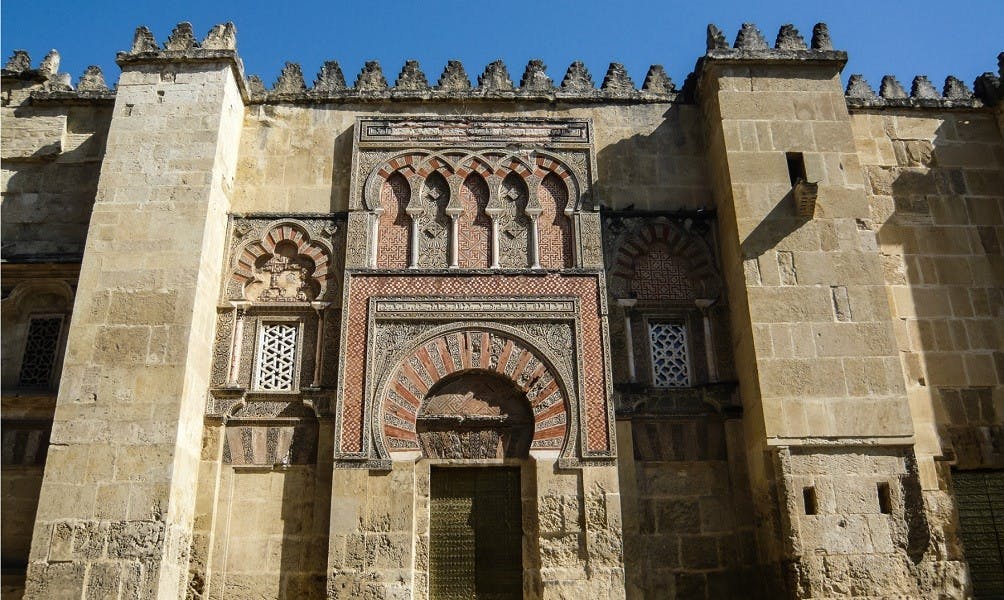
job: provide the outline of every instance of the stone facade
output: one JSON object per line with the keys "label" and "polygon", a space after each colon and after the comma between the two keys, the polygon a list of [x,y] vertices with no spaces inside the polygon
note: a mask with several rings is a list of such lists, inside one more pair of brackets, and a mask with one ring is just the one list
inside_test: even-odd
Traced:
{"label": "stone facade", "polygon": [[820,23],[808,41],[786,24],[772,47],[754,25],[744,25],[732,45],[710,25],[707,50],[680,89],[655,65],[638,88],[621,65],[611,64],[598,88],[582,62],[553,79],[538,59],[516,81],[498,60],[473,81],[456,60],[434,82],[411,60],[393,82],[371,61],[349,86],[338,62],[326,62],[309,88],[299,65],[288,63],[272,89],[244,73],[232,24],[216,26],[200,41],[184,22],[162,44],[143,26],[117,61],[123,71],[114,89],[91,67],[73,87],[53,51],[37,66],[17,51],[2,72],[3,232],[3,598],[395,598],[482,597],[489,591],[531,598],[710,598],[992,597],[1003,592],[1004,486],[1004,96],[998,75],[983,74],[972,87],[950,76],[942,93],[920,76],[909,93],[892,76],[877,93],[857,75],[840,84],[846,58]]}

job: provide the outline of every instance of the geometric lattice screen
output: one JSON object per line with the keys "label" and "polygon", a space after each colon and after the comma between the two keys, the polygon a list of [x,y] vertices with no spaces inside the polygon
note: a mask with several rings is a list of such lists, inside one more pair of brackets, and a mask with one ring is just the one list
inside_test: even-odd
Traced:
{"label": "geometric lattice screen", "polygon": [[690,385],[690,378],[687,351],[686,328],[683,324],[665,323],[649,323],[651,357],[653,374],[653,384],[657,387],[686,387]]}
{"label": "geometric lattice screen", "polygon": [[256,390],[271,391],[289,391],[294,390],[294,379],[295,373],[297,324],[286,324],[273,323],[261,325],[258,343],[258,360],[254,386]]}
{"label": "geometric lattice screen", "polygon": [[63,316],[51,316],[47,317],[34,317],[30,319],[27,338],[19,378],[19,385],[23,387],[38,388],[48,388],[52,382],[52,373],[56,360],[63,320]]}

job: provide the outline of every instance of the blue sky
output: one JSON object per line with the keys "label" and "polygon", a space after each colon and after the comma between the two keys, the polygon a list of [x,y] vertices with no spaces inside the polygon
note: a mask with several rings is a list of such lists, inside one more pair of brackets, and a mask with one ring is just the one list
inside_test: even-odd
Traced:
{"label": "blue sky", "polygon": [[417,58],[431,83],[435,83],[448,59],[461,58],[473,82],[488,62],[502,57],[516,83],[530,57],[544,59],[551,77],[558,83],[572,60],[584,60],[598,85],[611,61],[622,62],[639,86],[649,65],[660,62],[679,85],[704,50],[706,25],[713,22],[723,29],[731,42],[742,21],[755,22],[772,44],[780,25],[791,22],[809,39],[814,22],[827,21],[836,47],[848,51],[851,59],[843,74],[863,73],[876,90],[882,74],[895,74],[907,88],[915,74],[927,74],[939,88],[947,75],[954,74],[970,85],[981,72],[997,70],[997,54],[1004,50],[1004,0],[931,1],[871,0],[772,2],[695,0],[652,2],[509,0],[491,2],[440,0],[433,2],[386,0],[363,2],[318,1],[304,2],[212,1],[125,1],[7,0],[1,7],[0,42],[5,61],[17,47],[28,50],[36,64],[51,47],[60,50],[62,67],[76,81],[88,64],[101,65],[110,83],[117,79],[119,70],[114,61],[115,51],[128,49],[136,25],[148,25],[161,43],[178,21],[191,21],[200,39],[216,23],[234,20],[238,31],[238,47],[248,74],[260,74],[269,87],[286,60],[300,62],[309,83],[324,60],[338,59],[350,85],[365,60],[378,59],[392,83],[406,59]]}

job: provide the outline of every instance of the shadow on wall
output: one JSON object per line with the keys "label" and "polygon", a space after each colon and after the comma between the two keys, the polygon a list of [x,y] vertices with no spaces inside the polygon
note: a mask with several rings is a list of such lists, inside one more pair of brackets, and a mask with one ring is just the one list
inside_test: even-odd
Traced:
{"label": "shadow on wall", "polygon": [[[594,123],[603,120],[602,131],[612,137],[621,136],[617,141],[603,145],[604,139],[597,139],[596,166],[594,194],[604,206],[618,210],[629,209],[675,211],[712,209],[714,205],[711,196],[700,117],[697,105],[679,104],[662,104],[631,118],[631,112],[608,106],[595,109]],[[348,208],[354,126],[334,138],[330,207],[331,212],[343,212]],[[420,106],[392,106],[392,110],[376,110],[368,106],[338,108],[363,114],[428,114],[429,110]],[[479,108],[478,115],[521,115],[527,112],[528,106],[508,103],[491,103]],[[558,104],[553,108],[554,112],[570,110],[577,116],[581,116],[576,109],[582,106],[584,113],[588,106]],[[470,106],[459,106],[440,114],[470,116]],[[649,134],[635,134],[631,132],[649,129]],[[596,125],[594,134],[602,126]]]}
{"label": "shadow on wall", "polygon": [[0,222],[0,236],[3,259],[9,261],[25,258],[79,261],[82,255],[94,202],[111,114],[111,108],[86,113],[83,108],[58,109],[35,109],[23,107],[14,110],[15,118],[22,117],[27,121],[34,117],[54,118],[65,115],[65,126],[61,134],[61,142],[38,149],[30,156],[4,156],[4,168],[12,173],[5,186],[3,201],[3,218]]}
{"label": "shadow on wall", "polygon": [[628,111],[618,112],[625,121],[619,128],[616,123],[604,124],[603,130],[613,135],[621,133],[627,137],[601,147],[596,153],[596,167],[594,193],[602,206],[614,210],[686,211],[709,210],[714,208],[699,108],[692,104],[672,104],[661,113],[659,123],[650,133],[629,135],[630,131],[644,130],[648,128],[647,123],[626,120],[631,118]]}
{"label": "shadow on wall", "polygon": [[[920,118],[916,112],[885,110],[871,118],[881,118],[888,138],[878,140],[895,155],[895,165],[864,165],[869,197],[906,383],[918,439],[917,453],[921,463],[934,459],[936,474],[929,471],[923,492],[916,490],[912,519],[929,539],[911,539],[912,554],[944,547],[943,560],[962,560],[966,531],[965,517],[961,523],[961,539],[950,469],[1004,469],[1004,404],[993,401],[1004,393],[1004,294],[1004,252],[1004,144],[993,115],[981,112],[948,111],[935,118]],[[999,559],[972,561],[975,555],[967,557],[977,594],[983,577],[994,576],[980,570],[1004,568]]]}
{"label": "shadow on wall", "polygon": [[326,588],[332,463],[322,457],[333,457],[333,449],[328,442],[335,437],[332,430],[322,421],[315,430],[317,435],[317,452],[314,464],[294,466],[288,469],[283,477],[282,510],[283,531],[279,561],[279,572],[283,597],[310,600],[323,600],[326,596]]}
{"label": "shadow on wall", "polygon": [[786,238],[811,221],[811,217],[799,216],[793,192],[789,191],[776,204],[742,242],[740,247],[743,261],[760,257],[763,253],[776,247]]}

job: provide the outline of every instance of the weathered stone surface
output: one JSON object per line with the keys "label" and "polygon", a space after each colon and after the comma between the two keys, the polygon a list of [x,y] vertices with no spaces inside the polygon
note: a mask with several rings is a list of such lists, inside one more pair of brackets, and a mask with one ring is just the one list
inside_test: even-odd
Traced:
{"label": "weathered stone surface", "polygon": [[[525,597],[965,597],[981,590],[973,546],[960,543],[964,472],[994,473],[1004,465],[1000,333],[1003,172],[999,73],[980,76],[973,92],[952,76],[940,94],[926,77],[915,78],[909,94],[890,76],[877,93],[857,74],[839,89],[846,54],[833,48],[826,25],[818,24],[808,45],[793,25],[782,25],[772,48],[753,24],[744,24],[731,48],[721,30],[709,25],[707,51],[679,95],[662,66],[651,66],[639,91],[619,63],[611,63],[598,89],[583,64],[574,62],[557,88],[540,60],[530,61],[517,88],[501,60],[487,65],[474,88],[461,63],[452,60],[432,87],[415,60],[406,62],[392,88],[376,62],[367,63],[350,89],[337,62],[325,62],[310,89],[298,65],[287,63],[272,90],[242,72],[233,24],[215,25],[200,43],[183,22],[160,48],[148,28],[137,28],[116,92],[91,68],[73,91],[53,52],[36,68],[22,51],[5,66],[0,138],[4,164],[2,356],[4,595],[33,597],[228,598],[428,598],[435,581],[432,480],[452,469],[518,469],[519,485],[497,518],[522,540],[522,564],[511,563]],[[818,184],[815,211],[795,212],[791,181],[801,178]]]}

